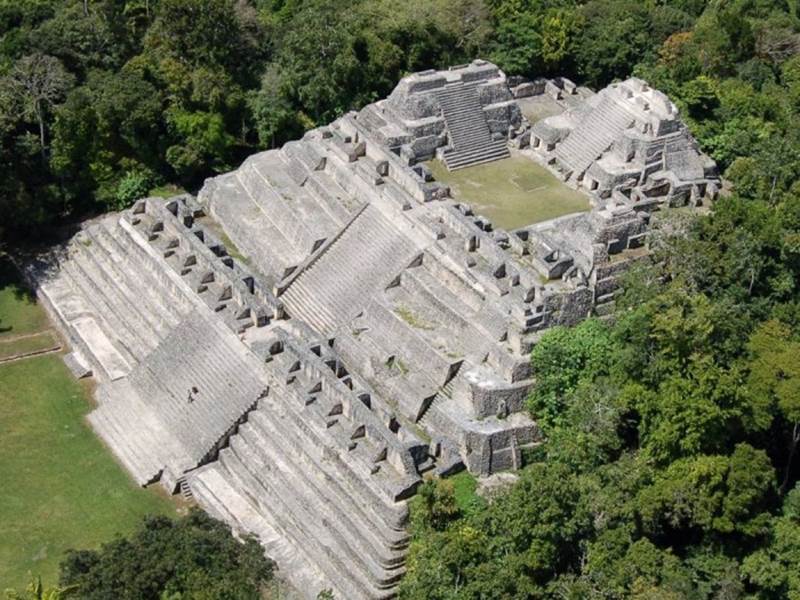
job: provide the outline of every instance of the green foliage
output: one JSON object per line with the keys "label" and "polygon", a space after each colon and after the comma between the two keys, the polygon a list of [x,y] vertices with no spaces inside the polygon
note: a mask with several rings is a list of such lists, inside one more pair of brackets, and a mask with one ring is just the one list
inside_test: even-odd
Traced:
{"label": "green foliage", "polygon": [[665,531],[697,528],[707,535],[731,533],[735,531],[751,536],[763,533],[768,522],[769,515],[760,511],[767,505],[768,494],[774,484],[774,474],[766,454],[745,444],[737,445],[731,457],[702,455],[675,461],[657,475],[653,483],[639,492],[636,502],[644,529],[655,534]]}
{"label": "green foliage", "polygon": [[763,405],[773,406],[771,413],[780,412],[789,423],[800,422],[800,360],[800,342],[793,337],[791,329],[779,321],[771,320],[763,323],[751,336],[748,346],[753,357],[750,373],[750,385],[753,392]]}
{"label": "green foliage", "polygon": [[448,523],[457,517],[459,513],[458,505],[453,484],[450,480],[432,479],[426,481],[419,487],[417,504],[418,508],[417,515],[421,522],[437,530],[444,529]]}
{"label": "green foliage", "polygon": [[742,564],[742,573],[749,583],[763,590],[762,597],[788,598],[793,600],[800,597],[800,571],[797,567],[800,563],[800,514],[798,510],[800,503],[800,485],[796,487],[785,499],[783,516],[773,519],[769,533],[769,543],[745,558]]}
{"label": "green foliage", "polygon": [[117,189],[116,198],[117,203],[115,208],[122,209],[130,205],[135,201],[146,196],[153,186],[154,182],[152,174],[142,170],[133,170],[127,172],[120,181]]}
{"label": "green foliage", "polygon": [[[486,506],[463,480],[423,484],[413,509],[414,540],[401,593],[404,598],[800,598],[799,492],[800,396],[798,364],[800,313],[800,59],[796,51],[800,20],[796,1],[474,0],[355,0],[92,0],[85,15],[82,2],[0,0],[0,236],[7,241],[94,211],[125,206],[158,182],[194,189],[207,176],[228,169],[259,148],[274,147],[312,127],[386,95],[405,73],[487,56],[513,75],[564,75],[597,88],[635,73],[672,97],[702,149],[715,159],[731,189],[707,215],[656,214],[651,245],[655,260],[628,273],[612,322],[588,321],[572,329],[559,328],[544,335],[531,357],[536,379],[528,406],[548,437],[512,490]],[[192,563],[185,565],[168,594],[227,597]],[[97,563],[114,572],[102,553],[73,555],[73,572],[90,578]],[[107,550],[122,565],[145,545],[124,539]],[[159,524],[154,538],[177,536],[179,525]],[[157,581],[166,571],[152,559],[144,570]],[[242,575],[237,564],[228,564],[232,578]]]}
{"label": "green foliage", "polygon": [[511,8],[512,2],[504,2],[496,10],[499,17],[490,58],[503,69],[511,73],[519,73],[558,74],[559,70],[568,59],[581,23],[579,15],[575,12],[564,7],[539,5],[529,7],[525,10]]}
{"label": "green foliage", "polygon": [[5,595],[8,600],[62,600],[67,597],[70,592],[75,591],[68,588],[64,589],[60,588],[46,588],[42,585],[41,578],[31,581],[23,592],[10,589],[6,590]]}
{"label": "green foliage", "polygon": [[719,104],[716,87],[716,82],[712,79],[705,75],[701,75],[693,79],[684,83],[681,92],[681,98],[691,116],[697,119],[704,118],[710,115]]}
{"label": "green foliage", "polygon": [[180,142],[169,147],[166,152],[166,160],[181,177],[190,180],[198,174],[201,170],[211,168],[219,172],[224,171],[228,165],[227,160],[235,141],[231,135],[226,132],[222,115],[213,113],[176,110],[168,115],[168,122],[173,135]]}
{"label": "green foliage", "polygon": [[559,423],[559,416],[563,414],[566,400],[576,389],[582,378],[590,377],[600,374],[612,349],[612,341],[607,329],[599,320],[589,319],[571,330],[561,327],[550,329],[535,347],[532,354],[532,363],[536,379],[536,383],[529,402],[529,408],[536,419],[547,428]]}
{"label": "green foliage", "polygon": [[227,526],[198,510],[192,510],[189,515],[175,520],[164,517],[148,517],[131,537],[118,539],[103,545],[99,550],[74,550],[69,552],[61,565],[60,583],[75,590],[68,596],[84,599],[127,598],[141,600],[166,598],[227,599],[259,599],[261,585],[271,578],[274,565],[264,557],[262,546],[253,538],[246,538],[242,543],[235,539]]}

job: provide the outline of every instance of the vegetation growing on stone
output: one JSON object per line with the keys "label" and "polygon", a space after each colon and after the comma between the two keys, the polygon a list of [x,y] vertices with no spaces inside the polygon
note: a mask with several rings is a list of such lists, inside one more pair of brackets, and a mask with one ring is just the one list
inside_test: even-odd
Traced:
{"label": "vegetation growing on stone", "polygon": [[[547,436],[513,487],[484,506],[451,481],[423,483],[413,513],[414,541],[399,595],[408,599],[503,598],[800,598],[800,393],[798,365],[800,310],[800,136],[800,66],[798,2],[771,0],[713,3],[685,0],[666,4],[631,0],[410,2],[315,0],[153,0],[149,2],[40,0],[33,2],[0,1],[0,237],[11,244],[91,212],[122,208],[150,188],[175,183],[194,190],[205,177],[228,170],[256,149],[276,146],[351,109],[383,97],[405,72],[456,64],[482,54],[513,76],[564,75],[595,88],[635,74],[669,95],[679,106],[701,148],[716,160],[731,190],[707,216],[664,215],[652,243],[656,261],[630,273],[612,319],[548,332],[534,350],[532,360],[539,379],[527,405]],[[99,552],[73,552],[65,564],[63,583],[83,586],[83,597],[160,597],[163,593],[218,597],[251,597],[270,570],[253,542],[235,547],[226,529],[196,514],[180,524],[153,518],[136,537],[111,543]],[[137,576],[153,575],[144,589]],[[0,303],[0,331],[7,320]]]}

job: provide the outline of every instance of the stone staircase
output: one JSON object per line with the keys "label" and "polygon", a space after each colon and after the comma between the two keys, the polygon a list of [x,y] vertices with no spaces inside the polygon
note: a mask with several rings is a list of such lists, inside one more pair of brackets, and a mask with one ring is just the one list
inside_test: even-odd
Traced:
{"label": "stone staircase", "polygon": [[450,171],[509,157],[510,155],[505,139],[493,140],[481,105],[476,86],[459,82],[445,86],[437,95],[448,130],[453,149],[444,153],[444,163]]}
{"label": "stone staircase", "polygon": [[417,419],[417,423],[426,429],[433,429],[430,418],[431,410],[434,409],[434,405],[438,404],[444,399],[448,399],[452,397],[455,381],[458,377],[454,377],[444,385],[427,405]]}
{"label": "stone staircase", "polygon": [[596,107],[585,114],[572,131],[561,143],[556,146],[555,155],[561,165],[575,177],[579,177],[588,169],[591,164],[610,148],[615,139],[619,138],[622,132],[632,124],[634,117],[615,98],[604,95]]}
{"label": "stone staircase", "polygon": [[[190,473],[189,480],[195,497],[201,506],[213,509],[219,497],[235,497],[238,503],[222,517],[242,530],[271,532],[287,541],[293,552],[287,554],[286,547],[279,547],[274,558],[282,569],[291,568],[296,577],[313,580],[318,571],[340,597],[356,600],[395,597],[397,584],[405,571],[405,553],[409,539],[405,526],[408,512],[405,502],[393,500],[381,481],[406,476],[399,474],[381,454],[376,438],[346,412],[333,411],[340,398],[325,385],[312,399],[305,393],[313,379],[304,367],[293,371],[292,383],[277,382],[218,456],[219,460]],[[314,598],[320,588],[302,590],[305,597]],[[287,356],[280,366],[281,372],[295,360]]]}
{"label": "stone staircase", "polygon": [[164,442],[171,439],[160,423],[141,401],[125,378],[100,389],[99,396],[100,405],[88,415],[87,419],[99,437],[105,441],[114,454],[134,478],[138,484],[144,486],[158,480],[172,451],[171,444]]}
{"label": "stone staircase", "polygon": [[177,484],[180,491],[181,495],[185,501],[190,502],[194,501],[194,497],[191,488],[185,475],[182,476],[177,479]]}
{"label": "stone staircase", "polygon": [[266,385],[259,376],[258,363],[254,357],[249,357],[233,333],[211,323],[202,314],[194,314],[186,319],[133,369],[127,378],[101,386],[98,392],[100,404],[89,416],[90,424],[142,486],[155,481],[166,467],[178,475],[212,458],[221,440],[232,431],[265,391]]}
{"label": "stone staircase", "polygon": [[215,444],[252,406],[266,387],[259,374],[257,360],[246,357],[244,348],[232,333],[220,330],[197,314],[186,320],[144,361],[132,371],[129,380],[138,395],[170,430],[172,436],[182,444],[188,462],[197,464],[212,449]]}
{"label": "stone staircase", "polygon": [[110,341],[129,363],[140,361],[170,332],[190,309],[191,303],[181,293],[171,293],[152,275],[149,267],[138,253],[127,251],[132,242],[125,231],[115,223],[104,222],[89,227],[79,234],[71,247],[70,260],[61,263],[62,273],[69,281],[74,291],[86,304]]}
{"label": "stone staircase", "polygon": [[326,335],[352,318],[387,281],[387,276],[396,273],[411,260],[416,250],[414,243],[398,230],[378,208],[367,206],[363,211],[313,265],[296,279],[281,297],[290,315],[306,322],[320,333]]}
{"label": "stone staircase", "polygon": [[194,498],[203,509],[214,517],[229,524],[235,531],[254,535],[263,547],[266,555],[278,564],[280,569],[291,574],[291,583],[295,589],[307,591],[305,596],[314,599],[318,590],[328,589],[330,585],[316,566],[308,562],[305,554],[295,547],[291,541],[281,534],[241,491],[235,487],[235,482],[228,480],[225,476],[226,471],[210,464],[192,473],[190,481]]}

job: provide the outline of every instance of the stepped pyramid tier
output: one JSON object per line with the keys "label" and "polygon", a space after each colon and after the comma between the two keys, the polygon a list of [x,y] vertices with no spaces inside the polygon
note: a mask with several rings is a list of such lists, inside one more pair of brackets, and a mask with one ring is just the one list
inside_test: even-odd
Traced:
{"label": "stepped pyramid tier", "polygon": [[[426,473],[443,477],[465,467],[478,476],[520,467],[542,436],[524,405],[535,379],[528,356],[545,329],[611,313],[623,273],[635,262],[648,260],[647,236],[651,213],[661,205],[713,195],[717,180],[667,99],[635,79],[594,94],[565,80],[507,78],[494,64],[476,60],[469,65],[409,75],[389,97],[306,133],[302,139],[248,158],[237,170],[208,180],[198,195],[140,199],[131,209],[85,223],[72,239],[32,261],[26,271],[43,303],[72,346],[71,360],[96,377],[98,406],[88,415],[91,425],[140,485],[159,484],[190,499],[239,531],[254,533],[291,582],[309,599],[328,587],[341,599],[393,598],[406,566],[408,503]],[[480,187],[481,173],[518,164],[521,178],[544,163],[584,194],[589,209],[503,231],[443,182],[434,180],[428,159],[439,160]],[[541,189],[521,190],[533,201]]]}
{"label": "stepped pyramid tier", "polygon": [[530,144],[535,154],[568,181],[581,186],[603,198],[615,197],[624,204],[634,203],[640,210],[667,201],[671,205],[700,204],[705,196],[714,197],[719,189],[719,180],[714,162],[699,151],[696,143],[679,117],[677,108],[666,96],[638,78],[633,78],[614,84],[560,114],[544,119],[532,127]]}
{"label": "stepped pyramid tier", "polygon": [[416,162],[439,156],[443,159],[448,169],[452,170],[509,157],[507,142],[510,132],[522,124],[521,113],[511,94],[504,73],[494,65],[485,61],[477,60],[469,64],[452,67],[447,71],[428,71],[417,73],[403,79],[388,98],[362,110],[359,117],[375,138],[406,160]]}

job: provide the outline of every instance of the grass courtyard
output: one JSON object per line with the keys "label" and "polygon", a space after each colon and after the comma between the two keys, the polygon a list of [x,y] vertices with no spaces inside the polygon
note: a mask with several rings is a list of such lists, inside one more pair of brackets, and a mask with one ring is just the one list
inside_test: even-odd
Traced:
{"label": "grass courtyard", "polygon": [[590,206],[588,197],[581,193],[568,187],[543,167],[523,156],[513,156],[506,159],[449,172],[442,162],[435,160],[426,163],[436,179],[450,186],[454,198],[469,203],[475,212],[487,216],[496,227],[512,230],[534,223],[577,212],[589,210]]}
{"label": "grass courtyard", "polygon": [[[133,530],[143,515],[151,513],[174,514],[176,505],[154,491],[140,489],[116,462],[85,422],[84,416],[91,409],[87,384],[73,380],[58,352],[0,364],[0,592],[6,588],[24,589],[30,575],[41,576],[46,586],[56,584],[58,564],[67,548],[91,548]],[[24,353],[41,343],[58,342],[43,310],[17,281],[11,268],[0,256],[0,347],[8,355]]]}

